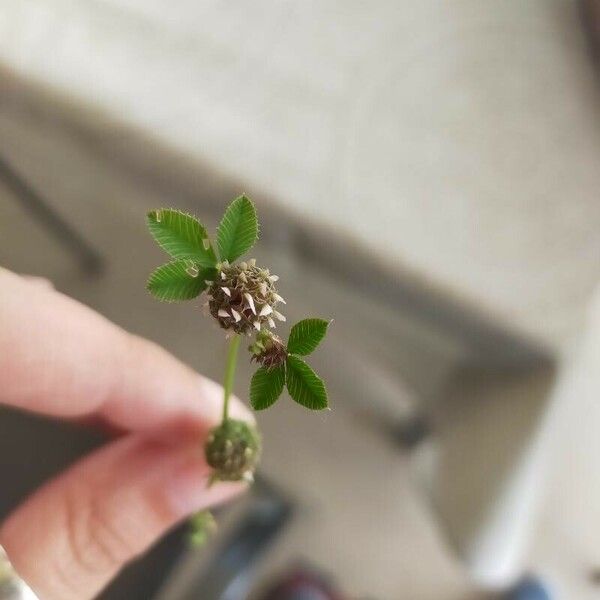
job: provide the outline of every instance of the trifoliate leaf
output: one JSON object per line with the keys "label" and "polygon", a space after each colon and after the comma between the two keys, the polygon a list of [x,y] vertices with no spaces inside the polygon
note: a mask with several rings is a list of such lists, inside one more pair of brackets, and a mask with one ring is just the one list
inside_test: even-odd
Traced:
{"label": "trifoliate leaf", "polygon": [[216,268],[198,268],[192,261],[180,260],[170,262],[156,269],[150,276],[147,283],[147,289],[157,298],[162,301],[169,302],[187,300],[195,298],[207,287],[206,280],[213,280],[216,275]]}
{"label": "trifoliate leaf", "polygon": [[200,267],[213,267],[216,263],[216,257],[205,228],[195,217],[174,209],[158,209],[148,213],[147,218],[148,226],[152,235],[161,247],[175,259],[187,259],[192,260]]}
{"label": "trifoliate leaf", "polygon": [[313,352],[317,347],[326,334],[329,322],[322,319],[311,318],[302,320],[294,325],[291,330],[288,342],[287,349],[289,353],[301,355],[307,355]]}
{"label": "trifoliate leaf", "polygon": [[305,407],[314,410],[321,410],[327,408],[328,404],[327,392],[324,383],[311,368],[311,367],[298,357],[289,355],[287,359],[286,364],[286,382],[288,391],[293,400]]}
{"label": "trifoliate leaf", "polygon": [[234,200],[227,208],[217,230],[217,243],[220,259],[232,262],[238,258],[252,247],[258,238],[258,221],[254,204],[243,194]]}
{"label": "trifoliate leaf", "polygon": [[258,369],[252,378],[250,389],[250,402],[254,410],[263,410],[268,408],[274,404],[281,394],[283,390],[285,382],[285,369],[282,364],[281,366],[270,369],[263,367]]}

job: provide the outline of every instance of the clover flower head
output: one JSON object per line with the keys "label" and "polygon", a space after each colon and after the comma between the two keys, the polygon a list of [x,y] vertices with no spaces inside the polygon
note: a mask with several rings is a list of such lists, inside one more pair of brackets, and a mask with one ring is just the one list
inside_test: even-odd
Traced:
{"label": "clover flower head", "polygon": [[277,292],[275,283],[279,278],[268,270],[257,266],[253,258],[249,261],[231,265],[225,260],[217,265],[217,274],[215,280],[208,282],[207,295],[209,311],[223,329],[230,330],[237,334],[251,335],[253,331],[261,331],[262,326],[276,327],[276,321],[286,321],[285,317],[276,309],[279,303],[286,303]]}
{"label": "clover flower head", "polygon": [[276,335],[268,330],[263,330],[257,334],[255,342],[249,348],[252,355],[251,360],[256,362],[262,366],[269,370],[284,364],[288,355],[286,347],[282,340]]}

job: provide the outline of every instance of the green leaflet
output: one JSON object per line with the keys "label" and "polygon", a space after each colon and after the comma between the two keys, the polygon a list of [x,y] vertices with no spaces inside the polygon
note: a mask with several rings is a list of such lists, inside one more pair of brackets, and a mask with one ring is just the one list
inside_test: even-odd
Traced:
{"label": "green leaflet", "polygon": [[324,383],[311,368],[311,367],[298,357],[290,355],[287,359],[286,364],[286,382],[288,391],[291,397],[298,403],[303,406],[312,410],[321,410],[328,407],[328,401],[327,392]]}
{"label": "green leaflet", "polygon": [[199,295],[207,286],[205,281],[213,279],[216,275],[216,268],[197,268],[192,261],[178,260],[163,265],[157,268],[150,276],[147,283],[147,289],[157,298],[162,301],[171,302],[193,299]]}
{"label": "green leaflet", "polygon": [[329,322],[322,319],[314,318],[310,318],[298,322],[292,327],[289,338],[287,348],[289,353],[301,355],[308,355],[314,351],[325,336],[328,328]]}
{"label": "green leaflet", "polygon": [[250,402],[254,410],[263,410],[270,407],[277,401],[283,390],[285,382],[285,368],[283,365],[269,370],[264,367],[259,368],[255,373],[252,379],[250,387]]}
{"label": "green leaflet", "polygon": [[152,235],[161,247],[175,259],[184,259],[193,260],[199,267],[214,267],[216,263],[216,257],[206,230],[196,218],[186,213],[172,209],[158,209],[148,213],[147,218],[148,226]]}
{"label": "green leaflet", "polygon": [[217,230],[217,244],[220,260],[232,262],[250,249],[255,243],[258,238],[258,221],[254,204],[243,194],[234,200],[227,208]]}

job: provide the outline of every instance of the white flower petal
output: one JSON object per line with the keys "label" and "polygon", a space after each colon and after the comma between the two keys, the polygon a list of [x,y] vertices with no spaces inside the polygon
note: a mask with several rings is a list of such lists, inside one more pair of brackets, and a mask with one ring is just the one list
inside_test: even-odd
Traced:
{"label": "white flower petal", "polygon": [[227,311],[223,309],[219,309],[217,314],[218,314],[219,317],[228,318],[231,316]]}
{"label": "white flower petal", "polygon": [[277,311],[274,311],[273,314],[275,318],[283,322],[287,321],[286,320],[286,317]]}
{"label": "white flower petal", "polygon": [[253,323],[254,327],[258,330],[256,331],[260,331],[261,327],[260,322],[257,320],[256,319]]}
{"label": "white flower petal", "polygon": [[231,297],[231,290],[230,292],[229,288],[225,287],[222,286],[221,288],[224,293],[228,296]]}
{"label": "white flower petal", "polygon": [[275,275],[271,275],[267,278],[272,282],[277,282],[279,280],[279,276]]}
{"label": "white flower petal", "polygon": [[282,303],[283,304],[287,304],[283,297],[282,297],[278,294],[275,293],[273,296],[275,300]]}
{"label": "white flower petal", "polygon": [[259,316],[266,316],[272,313],[273,311],[272,307],[268,304],[263,306],[259,314]]}
{"label": "white flower petal", "polygon": [[251,310],[255,315],[257,314],[255,306],[254,301],[250,293],[246,292],[245,294],[244,292],[244,297],[246,298],[248,305]]}
{"label": "white flower petal", "polygon": [[231,309],[231,313],[236,323],[240,321],[241,320],[241,316],[239,312],[233,309]]}
{"label": "white flower petal", "polygon": [[226,280],[226,274],[222,271],[220,272],[221,278],[222,280]]}
{"label": "white flower petal", "polygon": [[268,319],[268,323],[271,328],[275,328],[276,326],[275,322],[270,316]]}

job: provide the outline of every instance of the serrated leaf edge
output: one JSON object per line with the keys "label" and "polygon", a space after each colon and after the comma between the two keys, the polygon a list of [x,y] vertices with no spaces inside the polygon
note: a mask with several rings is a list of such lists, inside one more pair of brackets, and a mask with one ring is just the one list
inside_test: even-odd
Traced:
{"label": "serrated leaf edge", "polygon": [[[317,411],[329,409],[329,397],[326,386],[324,381],[304,359],[294,354],[290,354],[286,362],[286,378],[285,385],[291,398],[299,405],[310,410]],[[325,406],[312,408],[303,404],[294,398],[289,388],[289,375],[290,371],[294,371],[293,367],[288,366],[290,357],[293,357],[308,368],[322,386],[325,396]]]}
{"label": "serrated leaf edge", "polygon": [[[287,348],[290,354],[300,357],[301,356],[307,356],[311,354],[318,348],[321,343],[325,338],[327,334],[329,326],[333,321],[333,318],[328,321],[319,317],[309,317],[299,321],[292,326],[290,333],[288,337]],[[321,337],[313,348],[306,352],[300,352],[297,350],[290,350],[289,346],[294,330],[299,326],[306,321],[319,321],[325,324],[325,329]]]}
{"label": "serrated leaf edge", "polygon": [[211,279],[207,273],[203,273],[203,270],[209,271],[210,267],[199,267],[199,275],[194,277],[188,274],[191,279],[199,278],[202,283],[201,288],[195,296],[189,298],[177,299],[168,299],[162,298],[154,292],[151,287],[151,283],[153,278],[159,270],[169,266],[174,266],[180,264],[186,264],[191,261],[188,259],[177,259],[158,266],[151,272],[146,281],[146,290],[158,301],[170,304],[192,300],[200,295],[207,287],[205,280]]}
{"label": "serrated leaf edge", "polygon": [[[164,208],[155,209],[148,211],[146,215],[148,221],[153,218],[155,223],[160,223],[162,219],[160,213],[166,211],[179,214],[179,215],[193,220],[199,225],[202,235],[202,247],[212,261],[211,266],[216,266],[217,262],[217,257],[211,240],[206,227],[202,223],[198,217],[191,213],[172,207],[162,207]],[[167,253],[169,256],[173,256],[157,238],[151,228],[149,227],[150,233],[155,241],[163,251]],[[185,258],[187,259],[172,257],[176,260],[193,260],[189,258]],[[205,242],[208,242],[208,247],[205,246]]]}
{"label": "serrated leaf edge", "polygon": [[[249,251],[256,243],[260,237],[260,224],[255,204],[246,194],[242,194],[237,197],[227,206],[219,224],[217,227],[216,246],[220,261],[228,260],[229,262],[233,262]],[[246,200],[253,210],[256,223],[256,234],[254,240],[246,249],[234,256],[223,256],[220,240],[222,234],[225,218],[235,202]]]}
{"label": "serrated leaf edge", "polygon": [[276,367],[282,369],[282,377],[283,375],[282,384],[279,392],[277,395],[268,405],[257,408],[253,400],[252,395],[252,391],[253,385],[255,378],[259,372],[265,373],[269,373],[269,370],[264,367],[260,367],[253,375],[251,379],[249,396],[250,404],[255,411],[260,411],[265,410],[272,407],[279,399],[283,391],[286,386],[286,370],[285,365],[281,365],[281,367]]}

